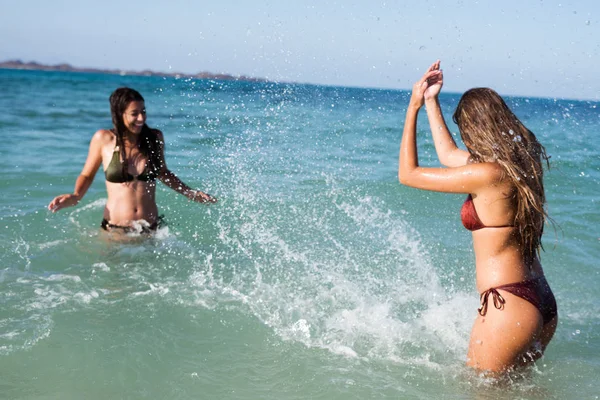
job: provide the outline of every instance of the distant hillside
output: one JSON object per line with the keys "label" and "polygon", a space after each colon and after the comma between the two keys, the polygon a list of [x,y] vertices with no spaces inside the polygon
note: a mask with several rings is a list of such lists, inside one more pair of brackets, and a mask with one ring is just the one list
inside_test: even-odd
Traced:
{"label": "distant hillside", "polygon": [[173,72],[166,73],[148,70],[138,71],[129,70],[109,69],[89,68],[75,67],[69,64],[64,63],[55,65],[48,65],[35,62],[24,62],[20,60],[8,60],[10,61],[0,62],[0,69],[38,70],[47,71],[79,72],[94,73],[109,74],[125,76],[125,75],[134,76],[157,76],[168,77],[225,80],[248,81],[255,82],[265,82],[268,80],[261,78],[257,78],[245,76],[236,76],[228,74],[205,72],[200,72],[196,74],[192,74]]}

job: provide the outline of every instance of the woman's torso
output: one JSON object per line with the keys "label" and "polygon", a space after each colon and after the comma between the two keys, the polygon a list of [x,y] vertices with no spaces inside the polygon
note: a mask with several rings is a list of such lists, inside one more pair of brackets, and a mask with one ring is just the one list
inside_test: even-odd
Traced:
{"label": "woman's torso", "polygon": [[[131,225],[132,221],[144,220],[151,224],[155,223],[159,215],[155,199],[156,180],[152,179],[144,181],[137,179],[138,176],[144,177],[146,170],[147,159],[140,154],[138,149],[126,145],[127,167],[123,176],[131,175],[133,180],[122,182],[112,182],[106,179],[106,183],[108,199],[104,211],[104,218],[112,224],[123,226]],[[108,169],[114,170],[122,167],[121,151],[116,145],[116,136],[111,132],[107,130],[107,140],[102,149],[102,159],[103,169],[106,175]]]}
{"label": "woman's torso", "polygon": [[528,264],[523,255],[523,251],[518,239],[518,227],[514,225],[517,202],[515,194],[516,189],[512,183],[505,181],[491,186],[473,195],[473,202],[477,215],[485,227],[473,231],[473,244],[476,261],[476,282],[477,288],[480,293],[490,288],[510,283],[522,281],[543,275],[542,267],[537,259]]}

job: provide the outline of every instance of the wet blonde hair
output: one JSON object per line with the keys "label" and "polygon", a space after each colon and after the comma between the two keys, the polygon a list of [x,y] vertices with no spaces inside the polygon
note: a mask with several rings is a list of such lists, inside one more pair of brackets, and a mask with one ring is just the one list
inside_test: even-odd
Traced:
{"label": "wet blonde hair", "polygon": [[543,161],[549,166],[549,159],[544,148],[533,133],[525,127],[509,108],[499,94],[488,88],[473,88],[464,93],[459,102],[453,117],[454,122],[458,125],[462,139],[474,162],[496,162],[501,166],[516,188],[515,194],[517,207],[514,224],[526,261],[532,262],[542,248],[541,239],[545,222],[548,216],[545,206],[546,201],[543,183]]}

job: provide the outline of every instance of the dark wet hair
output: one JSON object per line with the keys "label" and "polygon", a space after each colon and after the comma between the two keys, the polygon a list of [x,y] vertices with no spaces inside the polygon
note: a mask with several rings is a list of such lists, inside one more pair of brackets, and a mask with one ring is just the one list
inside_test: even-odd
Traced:
{"label": "dark wet hair", "polygon": [[[109,99],[112,119],[114,129],[113,130],[116,136],[116,143],[119,147],[122,159],[124,160],[123,167],[125,174],[127,167],[127,162],[123,140],[127,130],[123,118],[123,114],[131,102],[138,101],[144,102],[144,99],[138,91],[127,87],[120,87],[111,94]],[[157,130],[152,129],[144,122],[138,141],[140,153],[146,158],[150,169],[158,173],[162,168],[162,162],[163,144],[158,137]]]}
{"label": "dark wet hair", "polygon": [[464,93],[457,106],[453,119],[458,126],[463,141],[475,162],[498,162],[516,187],[517,210],[514,223],[520,244],[526,260],[531,262],[542,248],[541,239],[545,222],[548,216],[545,206],[546,202],[543,181],[543,162],[549,167],[549,159],[544,148],[533,133],[517,118],[497,92],[488,88],[473,88]]}

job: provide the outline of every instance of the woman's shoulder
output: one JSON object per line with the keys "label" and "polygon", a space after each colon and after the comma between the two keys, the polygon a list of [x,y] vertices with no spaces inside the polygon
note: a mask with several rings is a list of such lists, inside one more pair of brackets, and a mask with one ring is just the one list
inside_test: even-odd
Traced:
{"label": "woman's shoulder", "polygon": [[99,152],[109,146],[114,146],[116,137],[110,130],[106,129],[101,129],[96,131],[92,137],[90,143],[90,150],[95,149]]}
{"label": "woman's shoulder", "polygon": [[477,162],[466,164],[471,168],[481,174],[485,176],[490,183],[495,184],[504,181],[507,177],[506,171],[504,169],[499,163],[495,162]]}
{"label": "woman's shoulder", "polygon": [[107,129],[100,129],[93,134],[92,141],[94,141],[99,142],[105,144],[114,141],[116,137],[115,135],[111,130]]}

